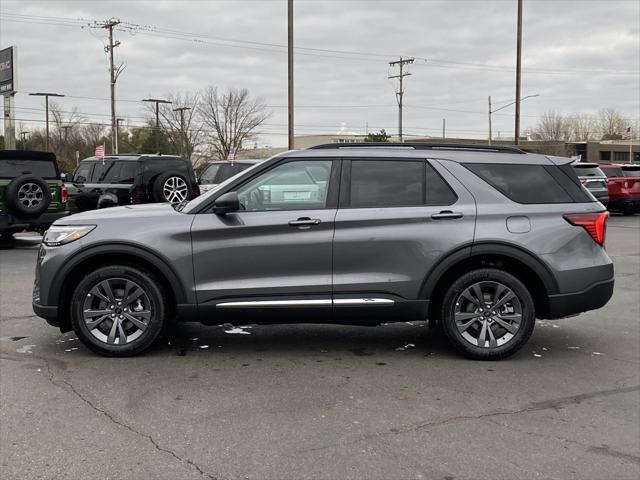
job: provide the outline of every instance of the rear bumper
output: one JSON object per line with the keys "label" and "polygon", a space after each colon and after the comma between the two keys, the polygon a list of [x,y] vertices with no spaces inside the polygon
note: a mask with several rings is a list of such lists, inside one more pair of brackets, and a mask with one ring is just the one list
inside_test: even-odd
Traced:
{"label": "rear bumper", "polygon": [[615,210],[627,210],[635,209],[636,211],[640,211],[640,198],[630,197],[632,198],[622,198],[610,199],[608,207]]}
{"label": "rear bumper", "polygon": [[31,218],[18,217],[10,212],[0,212],[0,228],[4,229],[13,230],[32,228],[48,228],[52,223],[61,218],[63,218],[69,215],[69,211],[64,211],[62,212],[46,212],[37,217]]}
{"label": "rear bumper", "polygon": [[614,285],[614,278],[597,282],[582,291],[565,294],[548,295],[549,309],[545,318],[552,319],[575,315],[584,312],[601,308],[609,301],[613,293]]}

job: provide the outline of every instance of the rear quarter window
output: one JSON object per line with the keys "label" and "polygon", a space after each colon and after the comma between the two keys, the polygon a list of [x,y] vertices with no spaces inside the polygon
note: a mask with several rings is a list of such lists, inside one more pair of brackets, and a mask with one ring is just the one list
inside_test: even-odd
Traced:
{"label": "rear quarter window", "polygon": [[[517,203],[528,204],[571,203],[579,201],[592,201],[587,194],[584,200],[574,199],[560,182],[556,179],[554,174],[562,174],[557,167],[548,167],[542,165],[502,164],[465,163],[465,167],[488,183],[501,193]],[[548,170],[557,169],[553,174]]]}
{"label": "rear quarter window", "polygon": [[46,179],[59,179],[56,166],[53,162],[23,159],[18,159],[14,160],[10,159],[0,160],[0,177],[5,178],[14,178],[25,174],[34,175]]}

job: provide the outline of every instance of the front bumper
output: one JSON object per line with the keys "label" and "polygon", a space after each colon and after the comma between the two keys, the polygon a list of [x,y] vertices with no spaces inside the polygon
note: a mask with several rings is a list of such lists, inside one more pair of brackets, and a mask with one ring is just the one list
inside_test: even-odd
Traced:
{"label": "front bumper", "polygon": [[550,319],[560,318],[575,315],[584,312],[601,308],[609,301],[612,296],[614,288],[614,277],[606,280],[597,282],[582,291],[565,294],[548,295],[549,310],[545,318]]}
{"label": "front bumper", "polygon": [[52,326],[59,327],[58,314],[58,306],[47,306],[41,305],[33,301],[32,306],[34,312],[37,316],[42,318],[46,320],[48,324]]}
{"label": "front bumper", "polygon": [[46,212],[37,217],[31,218],[18,217],[10,212],[0,212],[0,229],[16,230],[32,228],[39,228],[46,229],[54,222],[69,215],[69,211],[65,211],[61,212]]}

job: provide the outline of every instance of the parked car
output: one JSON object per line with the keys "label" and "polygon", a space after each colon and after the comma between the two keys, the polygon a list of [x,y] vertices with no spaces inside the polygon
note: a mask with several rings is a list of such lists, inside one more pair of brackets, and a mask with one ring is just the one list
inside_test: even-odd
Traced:
{"label": "parked car", "polygon": [[199,177],[199,183],[201,192],[206,192],[212,189],[219,184],[247,169],[265,160],[262,159],[245,159],[247,160],[223,161],[215,161],[208,163],[204,170],[202,172]]}
{"label": "parked car", "polygon": [[110,356],[134,355],[148,349],[174,321],[199,321],[206,324],[241,323],[330,323],[364,325],[429,319],[430,325],[440,324],[453,347],[473,359],[502,359],[520,350],[532,333],[536,319],[555,319],[602,307],[611,298],[614,282],[613,264],[604,248],[608,212],[580,183],[568,158],[549,157],[502,146],[367,143],[331,145],[279,154],[223,183],[216,189],[183,205],[141,205],[78,214],[57,222],[48,231],[38,258],[33,296],[33,311],[64,332],[73,329],[82,342],[95,352]]}
{"label": "parked car", "polygon": [[67,190],[61,179],[55,155],[49,152],[0,150],[0,237],[5,242],[10,242],[13,232],[26,229],[40,231],[44,231],[56,220],[69,214],[66,209],[67,195]]}
{"label": "parked car", "polygon": [[603,164],[599,166],[608,178],[609,203],[607,207],[611,210],[621,212],[626,215],[631,215],[640,211],[640,177],[637,165]]}
{"label": "parked car", "polygon": [[71,212],[80,212],[101,208],[134,204],[162,202],[177,203],[193,199],[200,194],[191,162],[181,156],[126,154],[103,157],[105,158],[90,157],[81,161],[73,174],[68,176],[67,181]]}
{"label": "parked car", "polygon": [[580,181],[594,196],[599,201],[606,206],[609,201],[607,178],[603,171],[599,167],[597,163],[577,162],[573,164],[573,166]]}

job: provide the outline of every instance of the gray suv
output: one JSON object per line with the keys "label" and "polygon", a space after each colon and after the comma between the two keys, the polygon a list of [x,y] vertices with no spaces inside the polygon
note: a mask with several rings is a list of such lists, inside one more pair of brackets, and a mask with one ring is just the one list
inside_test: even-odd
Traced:
{"label": "gray suv", "polygon": [[603,248],[608,212],[579,182],[568,158],[529,154],[512,147],[417,144],[335,144],[282,153],[254,166],[188,203],[135,205],[81,213],[56,222],[46,233],[38,258],[33,296],[33,311],[64,332],[73,329],[84,344],[97,353],[112,356],[134,355],[148,349],[174,321],[199,321],[205,324],[242,323],[330,323],[372,326],[387,322],[429,319],[430,326],[440,325],[454,349],[473,359],[502,359],[521,349],[532,333],[536,318],[555,319],[602,307],[611,297],[614,284],[613,264]]}

